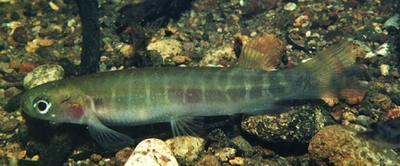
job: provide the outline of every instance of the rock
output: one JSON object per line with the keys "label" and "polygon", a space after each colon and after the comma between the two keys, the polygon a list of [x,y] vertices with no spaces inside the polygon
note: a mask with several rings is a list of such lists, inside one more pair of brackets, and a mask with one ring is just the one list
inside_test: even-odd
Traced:
{"label": "rock", "polygon": [[369,96],[369,101],[376,104],[380,105],[380,107],[384,110],[388,110],[392,108],[392,102],[389,96],[386,95],[381,93],[373,93],[369,94],[370,98]]}
{"label": "rock", "polygon": [[172,59],[175,64],[183,64],[193,61],[188,57],[187,56],[183,56],[177,55],[179,56],[174,56]]}
{"label": "rock", "polygon": [[172,150],[174,155],[179,159],[183,160],[185,163],[189,163],[198,158],[198,156],[203,150],[205,145],[205,141],[203,138],[191,136],[179,136],[166,140],[166,143],[170,148]]}
{"label": "rock", "polygon": [[13,131],[18,127],[19,123],[19,121],[17,120],[10,120],[3,123],[5,124],[2,124],[1,129],[2,132],[9,132]]}
{"label": "rock", "polygon": [[14,34],[13,32],[12,36],[14,40],[15,41],[21,43],[27,43],[30,39],[31,41],[32,36],[27,30],[26,28],[22,27],[18,27],[14,29]]}
{"label": "rock", "polygon": [[218,160],[216,156],[210,155],[206,155],[202,157],[195,165],[196,166],[219,166],[221,165]]}
{"label": "rock", "polygon": [[378,150],[376,146],[374,146],[373,142],[358,136],[357,135],[358,128],[363,128],[360,126],[354,126],[353,129],[349,127],[345,127],[340,125],[330,125],[332,126],[327,126],[320,130],[311,140],[308,148],[311,159],[318,165],[395,165],[399,163],[399,158],[396,153],[392,150],[388,149],[384,150]]}
{"label": "rock", "polygon": [[392,108],[394,109],[390,109],[387,114],[385,119],[387,120],[392,119],[396,119],[394,118],[400,117],[400,108]]}
{"label": "rock", "polygon": [[229,160],[229,163],[232,165],[245,165],[245,158],[241,157],[234,157],[234,158]]}
{"label": "rock", "polygon": [[91,161],[96,162],[94,163],[98,163],[100,160],[101,162],[102,156],[96,153],[92,154],[90,157]]}
{"label": "rock", "polygon": [[221,149],[215,152],[215,156],[216,156],[222,161],[227,161],[234,158],[236,153],[236,149],[230,147],[226,147],[226,148]]}
{"label": "rock", "polygon": [[295,110],[287,112],[281,114],[276,116],[270,115],[260,115],[252,116],[242,121],[241,124],[242,128],[247,132],[254,135],[267,142],[274,143],[282,143],[307,144],[314,134],[327,124],[333,121],[329,115],[323,115],[321,108],[302,108],[299,110]]}
{"label": "rock", "polygon": [[233,144],[237,146],[239,150],[243,151],[245,156],[251,156],[253,154],[254,150],[253,148],[247,140],[245,140],[242,136],[238,136],[236,137],[231,140]]}
{"label": "rock", "polygon": [[28,73],[25,77],[23,81],[23,84],[26,89],[29,89],[34,87],[48,82],[62,79],[64,76],[64,70],[61,66],[57,65],[51,65],[45,64],[47,65],[43,65],[39,66],[32,71]]}
{"label": "rock", "polygon": [[286,4],[285,3],[284,10],[289,11],[294,11],[297,7],[297,5],[295,3],[291,2],[290,2]]}
{"label": "rock", "polygon": [[118,165],[122,165],[122,164],[127,162],[130,156],[133,152],[133,149],[129,147],[127,147],[117,152],[115,156],[116,157],[116,161]]}
{"label": "rock", "polygon": [[158,51],[161,55],[163,60],[169,57],[172,57],[181,54],[182,50],[182,44],[180,41],[173,39],[161,39],[163,40],[158,40],[149,44],[147,47],[147,50],[154,50]]}
{"label": "rock", "polygon": [[202,60],[201,60],[199,65],[202,66],[211,66],[211,67],[220,65],[222,67],[220,64],[221,61],[225,59],[225,60],[229,60],[236,59],[235,53],[233,47],[234,46],[222,46],[222,47],[211,49],[206,52]]}
{"label": "rock", "polygon": [[136,147],[126,163],[125,162],[125,166],[147,166],[151,165],[168,166],[177,166],[179,165],[171,150],[169,148],[167,144],[163,141],[159,139],[153,138],[149,138],[151,139],[146,139],[140,142]]}
{"label": "rock", "polygon": [[379,67],[381,75],[384,76],[388,76],[389,74],[389,72],[390,66],[386,64],[381,64]]}

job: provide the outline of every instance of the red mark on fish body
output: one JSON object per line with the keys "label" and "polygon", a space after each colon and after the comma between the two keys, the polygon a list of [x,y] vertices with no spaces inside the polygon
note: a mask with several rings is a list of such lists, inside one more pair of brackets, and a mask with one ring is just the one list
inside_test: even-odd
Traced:
{"label": "red mark on fish body", "polygon": [[78,118],[82,116],[83,114],[83,109],[81,105],[77,103],[73,102],[68,102],[68,107],[69,109],[67,111],[67,115],[73,118]]}

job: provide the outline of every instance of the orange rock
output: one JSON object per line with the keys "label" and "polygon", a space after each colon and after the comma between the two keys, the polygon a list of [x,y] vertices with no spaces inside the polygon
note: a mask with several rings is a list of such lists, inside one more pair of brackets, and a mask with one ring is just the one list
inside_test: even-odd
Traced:
{"label": "orange rock", "polygon": [[20,72],[24,73],[29,72],[36,68],[36,65],[26,62],[25,62],[21,64],[20,64],[18,68],[19,68],[19,72]]}
{"label": "orange rock", "polygon": [[395,118],[400,117],[400,108],[392,108],[394,109],[390,109],[388,112],[387,117],[386,115],[386,120],[395,119]]}

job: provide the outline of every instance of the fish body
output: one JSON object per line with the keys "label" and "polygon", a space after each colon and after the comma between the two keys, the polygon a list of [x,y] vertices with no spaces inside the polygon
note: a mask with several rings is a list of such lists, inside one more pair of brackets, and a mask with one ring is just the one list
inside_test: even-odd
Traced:
{"label": "fish body", "polygon": [[377,123],[375,122],[370,124],[369,129],[368,131],[358,133],[358,136],[367,140],[368,140],[373,143],[378,150],[392,149],[396,149],[400,148],[400,117],[397,117],[393,119],[389,119],[382,122]]}
{"label": "fish body", "polygon": [[307,99],[317,99],[321,97],[338,97],[341,90],[347,87],[342,79],[343,74],[342,69],[353,63],[354,59],[346,56],[352,48],[345,44],[341,44],[325,51],[315,58],[295,68],[271,72],[243,67],[229,68],[152,68],[132,69],[100,73],[78,77],[65,79],[40,85],[25,92],[22,98],[23,111],[36,118],[66,123],[87,124],[91,134],[99,144],[108,149],[117,149],[133,142],[131,138],[105,126],[130,126],[166,122],[171,123],[171,127],[176,131],[179,125],[194,117],[229,115],[241,113],[257,114],[262,113],[277,113],[274,109],[267,109],[273,106],[275,102],[294,99],[300,100]]}

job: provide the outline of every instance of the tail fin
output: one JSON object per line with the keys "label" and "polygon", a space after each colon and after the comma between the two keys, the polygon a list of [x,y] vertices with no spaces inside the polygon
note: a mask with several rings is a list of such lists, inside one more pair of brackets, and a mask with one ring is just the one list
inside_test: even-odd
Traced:
{"label": "tail fin", "polygon": [[357,46],[351,43],[352,42],[343,41],[330,47],[320,53],[314,58],[298,66],[298,70],[302,72],[306,72],[311,74],[311,81],[313,81],[312,85],[317,85],[313,91],[320,97],[328,98],[335,97],[344,98],[348,98],[357,97],[360,93],[361,89],[358,82],[353,78],[362,71],[350,67],[355,63]]}

